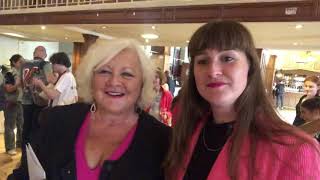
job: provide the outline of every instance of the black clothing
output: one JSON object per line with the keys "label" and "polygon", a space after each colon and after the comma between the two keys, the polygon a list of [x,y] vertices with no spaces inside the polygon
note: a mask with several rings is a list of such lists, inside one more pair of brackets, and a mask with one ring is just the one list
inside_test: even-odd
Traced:
{"label": "black clothing", "polygon": [[169,90],[174,97],[175,87],[176,87],[175,80],[170,76],[166,76],[167,80],[167,83],[169,87]]}
{"label": "black clothing", "polygon": [[[81,126],[89,110],[90,105],[78,103],[76,104],[45,109],[40,116],[40,129],[39,133],[33,140],[31,144],[46,173],[47,180],[72,180],[76,178],[75,143]],[[131,143],[126,151],[119,160],[111,162],[105,161],[102,168],[99,179],[116,180],[160,180],[164,179],[161,164],[168,148],[171,129],[158,121],[153,117],[142,111],[139,114],[139,118],[135,134]],[[25,162],[21,167],[12,174],[8,179],[27,179],[25,172],[27,168]]]}
{"label": "black clothing", "polygon": [[307,96],[308,95],[303,95],[299,100],[299,101],[296,106],[296,116],[294,122],[293,120],[293,125],[295,126],[299,126],[305,123],[305,121],[301,118],[300,117],[301,112],[300,107],[302,102]]}
{"label": "black clothing", "polygon": [[195,147],[190,161],[183,180],[205,180],[208,176],[212,167],[228,138],[232,132],[232,126],[233,122],[229,123],[217,124],[213,123],[212,118],[207,121],[200,134]]}
{"label": "black clothing", "polygon": [[285,90],[285,85],[282,83],[278,83],[277,85],[276,83],[275,90],[275,95],[277,96],[281,94],[284,94]]}

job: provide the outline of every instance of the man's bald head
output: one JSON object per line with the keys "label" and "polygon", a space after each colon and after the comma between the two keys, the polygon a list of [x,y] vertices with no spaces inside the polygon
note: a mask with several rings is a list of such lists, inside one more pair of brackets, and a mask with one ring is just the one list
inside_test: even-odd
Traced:
{"label": "man's bald head", "polygon": [[44,60],[47,56],[45,47],[41,46],[37,46],[34,51],[34,55],[33,53],[34,58],[40,58]]}

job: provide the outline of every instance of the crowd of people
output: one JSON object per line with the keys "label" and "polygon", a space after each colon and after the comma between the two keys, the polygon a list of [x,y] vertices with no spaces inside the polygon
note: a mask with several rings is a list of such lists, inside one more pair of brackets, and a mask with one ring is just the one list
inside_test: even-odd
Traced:
{"label": "crowd of people", "polygon": [[[234,21],[215,21],[204,24],[192,35],[188,47],[190,60],[189,73],[178,95],[174,98],[175,84],[169,71],[164,73],[155,67],[142,50],[139,43],[132,39],[97,40],[84,55],[76,72],[76,81],[69,69],[71,64],[67,55],[61,52],[53,54],[48,62],[44,61],[46,57],[45,48],[40,46],[35,49],[35,60],[29,62],[18,56],[21,61],[12,60],[12,67],[19,69],[14,77],[15,82],[5,83],[5,89],[11,89],[13,93],[20,88],[22,92],[21,109],[24,121],[20,146],[30,143],[45,173],[47,179],[63,179],[158,180],[193,180],[197,179],[220,180],[246,180],[250,179],[269,180],[284,179],[305,180],[320,180],[320,148],[316,139],[319,133],[320,104],[316,95],[318,89],[307,94],[305,100],[301,100],[298,117],[303,119],[302,126],[296,127],[288,124],[281,119],[265,91],[258,57],[251,33],[241,23]],[[27,159],[23,149],[20,166],[8,177],[9,180],[32,179],[28,171]],[[309,88],[311,81],[318,88],[318,83],[307,78],[305,82]],[[39,71],[33,75],[35,61]]]}

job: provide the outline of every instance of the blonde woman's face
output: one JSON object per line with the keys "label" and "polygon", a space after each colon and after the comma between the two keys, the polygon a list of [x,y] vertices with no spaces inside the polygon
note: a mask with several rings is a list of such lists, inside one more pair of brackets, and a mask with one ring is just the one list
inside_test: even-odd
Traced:
{"label": "blonde woman's face", "polygon": [[135,51],[128,49],[122,51],[108,62],[108,63],[102,66],[94,72],[93,81],[93,96],[95,101],[97,105],[98,110],[101,108],[111,113],[121,113],[130,111],[134,110],[136,104],[141,92],[143,82],[142,71],[138,57]]}
{"label": "blonde woman's face", "polygon": [[311,81],[306,81],[304,84],[304,90],[305,94],[309,97],[314,97],[317,93],[319,89],[316,83],[315,83]]}

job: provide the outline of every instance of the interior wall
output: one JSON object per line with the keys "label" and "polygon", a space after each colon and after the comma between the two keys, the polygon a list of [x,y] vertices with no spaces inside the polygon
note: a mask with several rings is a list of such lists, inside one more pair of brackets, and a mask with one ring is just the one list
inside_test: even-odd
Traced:
{"label": "interior wall", "polygon": [[18,52],[19,52],[19,41],[20,40],[11,38],[4,36],[0,36],[0,64],[9,64],[9,58],[14,54]]}

